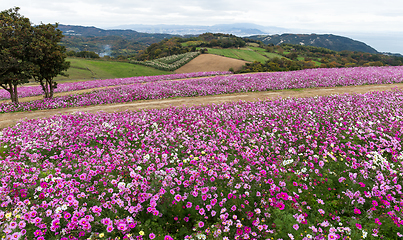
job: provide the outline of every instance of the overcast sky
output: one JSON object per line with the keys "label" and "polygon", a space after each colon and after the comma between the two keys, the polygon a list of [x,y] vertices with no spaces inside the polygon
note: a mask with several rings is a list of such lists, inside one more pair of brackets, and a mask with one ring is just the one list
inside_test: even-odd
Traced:
{"label": "overcast sky", "polygon": [[[0,0],[0,9],[4,10],[17,6],[21,8],[20,13],[35,23],[56,23],[74,25],[92,26],[104,28],[128,24],[167,24],[190,25],[210,25],[226,23],[253,23],[265,26],[273,26],[291,29],[301,29],[307,33],[328,33],[349,35],[353,37],[362,34],[367,35],[371,33],[378,35],[387,32],[391,42],[396,36],[396,42],[388,44],[398,46],[403,38],[403,0],[280,0],[169,0],[32,0]],[[380,51],[393,51],[393,49],[387,50],[387,43],[384,49],[375,48]]]}

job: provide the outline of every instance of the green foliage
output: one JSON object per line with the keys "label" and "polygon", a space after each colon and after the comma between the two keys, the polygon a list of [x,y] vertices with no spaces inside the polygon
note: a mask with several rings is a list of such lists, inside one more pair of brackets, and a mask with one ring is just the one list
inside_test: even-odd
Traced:
{"label": "green foliage", "polygon": [[91,58],[95,59],[96,58],[100,58],[100,56],[96,53],[92,51],[81,51],[79,52],[74,53],[73,51],[74,55],[70,55],[70,56],[74,56],[84,58]]}
{"label": "green foliage", "polygon": [[214,33],[205,33],[197,37],[203,42],[200,44],[196,46],[201,47],[219,47],[223,48],[238,47],[244,47],[247,43],[241,38],[231,34]]}
{"label": "green foliage", "polygon": [[35,68],[34,64],[29,61],[30,44],[33,38],[32,34],[33,28],[28,18],[24,17],[19,14],[19,9],[17,6],[16,8],[7,10],[0,12],[0,86],[9,92],[13,103],[18,103],[17,86],[28,82],[32,75],[32,73]]}
{"label": "green foliage", "polygon": [[[283,44],[279,46],[267,46],[264,55],[271,58],[265,62],[254,62],[246,65],[238,72],[256,72],[279,71],[286,71],[299,70],[319,67],[324,68],[349,67],[368,66],[392,66],[403,65],[403,59],[395,56],[388,56],[381,54],[375,54],[360,52],[343,51],[339,52],[320,47],[287,44]],[[257,48],[249,47],[258,52]]]}
{"label": "green foliage", "polygon": [[37,67],[33,74],[34,79],[41,84],[43,90],[46,98],[52,98],[54,90],[58,85],[52,80],[59,75],[65,75],[64,71],[68,70],[70,63],[65,61],[66,57],[66,48],[58,44],[63,37],[62,31],[57,29],[57,24],[54,25],[50,24],[41,24],[34,27],[34,38],[31,44],[32,44],[30,55],[31,60]]}
{"label": "green foliage", "polygon": [[0,159],[4,158],[6,157],[6,153],[9,149],[8,146],[3,144],[4,145],[0,145]]}
{"label": "green foliage", "polygon": [[167,39],[160,42],[151,44],[145,51],[141,51],[137,54],[135,58],[137,61],[141,61],[150,60],[166,57],[173,55],[177,55],[186,53],[191,51],[192,47],[182,45],[179,38],[170,38],[172,39]]}

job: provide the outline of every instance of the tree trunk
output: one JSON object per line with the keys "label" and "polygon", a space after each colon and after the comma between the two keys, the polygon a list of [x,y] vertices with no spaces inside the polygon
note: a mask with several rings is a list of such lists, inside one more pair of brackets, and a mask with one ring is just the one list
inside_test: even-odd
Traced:
{"label": "tree trunk", "polygon": [[53,84],[50,84],[51,87],[50,88],[49,97],[52,98],[53,98],[54,90]]}
{"label": "tree trunk", "polygon": [[6,84],[3,85],[3,84],[0,85],[2,88],[8,92],[9,92],[11,101],[18,104],[18,100],[17,89],[16,85],[15,87],[13,87],[14,85],[10,83],[6,83]]}
{"label": "tree trunk", "polygon": [[46,79],[45,81],[41,80],[40,83],[42,87],[44,94],[44,98],[46,98],[44,99],[49,98],[49,90],[48,85]]}
{"label": "tree trunk", "polygon": [[55,86],[53,82],[53,79],[48,79],[50,80],[46,80],[48,81],[49,89],[49,98],[53,98],[54,90]]}
{"label": "tree trunk", "polygon": [[17,85],[11,85],[10,83],[10,89],[12,93],[11,98],[12,98],[12,102],[16,104],[19,104],[18,98]]}

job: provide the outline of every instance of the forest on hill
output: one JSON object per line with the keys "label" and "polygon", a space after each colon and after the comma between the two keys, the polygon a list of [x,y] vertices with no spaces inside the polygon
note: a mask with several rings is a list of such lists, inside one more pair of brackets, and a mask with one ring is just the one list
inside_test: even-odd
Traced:
{"label": "forest on hill", "polygon": [[368,45],[360,41],[354,40],[347,37],[339,36],[331,34],[277,34],[273,35],[259,35],[247,37],[250,39],[257,40],[261,41],[266,44],[272,44],[277,45],[286,44],[303,45],[308,46],[321,47],[336,51],[344,51],[342,50],[374,53],[372,54],[379,53],[375,49]]}
{"label": "forest on hill", "polygon": [[270,59],[264,63],[256,61],[252,63],[247,63],[240,72],[244,73],[249,72],[285,71],[299,70],[319,67],[324,68],[358,67],[359,66],[394,66],[403,65],[403,57],[385,55],[378,53],[372,53],[352,51],[335,51],[320,47],[307,46],[296,44],[286,44],[276,45],[272,44],[265,46],[261,44],[260,46],[264,47],[267,52],[275,53],[283,57],[275,57]]}

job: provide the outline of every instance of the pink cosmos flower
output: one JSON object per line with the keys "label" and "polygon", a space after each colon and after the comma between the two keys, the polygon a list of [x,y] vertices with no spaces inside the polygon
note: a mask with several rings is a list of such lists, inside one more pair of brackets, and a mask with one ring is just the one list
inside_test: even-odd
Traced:
{"label": "pink cosmos flower", "polygon": [[121,231],[126,231],[127,230],[127,226],[125,222],[118,222],[117,225],[117,229]]}
{"label": "pink cosmos flower", "polygon": [[175,195],[174,199],[178,202],[180,202],[182,199],[181,195],[177,194],[178,195]]}
{"label": "pink cosmos flower", "polygon": [[42,231],[38,230],[37,229],[34,233],[35,236],[39,236],[43,235]]}
{"label": "pink cosmos flower", "polygon": [[153,233],[150,233],[149,236],[150,239],[153,239],[157,236]]}
{"label": "pink cosmos flower", "polygon": [[285,206],[284,203],[280,202],[279,201],[276,205],[277,208],[278,206],[279,210],[284,210]]}
{"label": "pink cosmos flower", "polygon": [[360,209],[355,208],[354,211],[355,214],[361,214],[361,213]]}
{"label": "pink cosmos flower", "polygon": [[379,225],[381,225],[382,224],[379,219],[380,218],[375,218],[375,223]]}
{"label": "pink cosmos flower", "polygon": [[278,193],[276,196],[277,200],[278,199],[288,200],[288,194],[284,192],[280,192],[282,193]]}
{"label": "pink cosmos flower", "polygon": [[108,231],[106,232],[112,232],[114,229],[114,227],[110,225],[108,225],[106,230]]}
{"label": "pink cosmos flower", "polygon": [[101,219],[101,223],[105,225],[109,225],[112,224],[112,220],[109,218],[103,218],[105,219]]}
{"label": "pink cosmos flower", "polygon": [[17,227],[17,223],[14,221],[10,223],[9,226],[10,229],[15,229]]}
{"label": "pink cosmos flower", "polygon": [[40,184],[41,188],[45,189],[46,188],[48,187],[48,183],[44,182],[41,182]]}
{"label": "pink cosmos flower", "polygon": [[356,222],[356,227],[361,230],[362,228],[361,224],[357,223]]}
{"label": "pink cosmos flower", "polygon": [[328,238],[330,240],[334,239],[338,239],[339,237],[338,238],[337,234],[333,233],[329,233]]}
{"label": "pink cosmos flower", "polygon": [[26,222],[24,221],[20,221],[18,224],[19,228],[22,229],[26,226]]}

